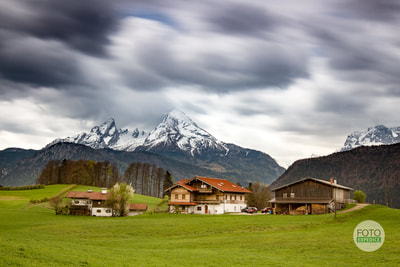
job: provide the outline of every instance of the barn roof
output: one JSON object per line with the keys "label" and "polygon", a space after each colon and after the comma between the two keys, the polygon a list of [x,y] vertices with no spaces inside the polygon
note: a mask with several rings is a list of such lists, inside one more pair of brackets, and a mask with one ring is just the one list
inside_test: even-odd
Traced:
{"label": "barn roof", "polygon": [[352,190],[354,189],[346,186],[345,186],[337,184],[332,183],[332,184],[328,181],[323,180],[309,177],[306,177],[294,182],[284,185],[271,189],[271,191],[275,191],[283,188],[291,186],[295,184],[300,183],[305,181],[310,180],[323,184],[324,184],[337,188],[339,188],[347,190]]}
{"label": "barn roof", "polygon": [[71,191],[67,193],[66,198],[78,198],[82,199],[99,200],[106,200],[109,194],[110,193],[104,194],[101,192],[95,192],[77,191]]}
{"label": "barn roof", "polygon": [[129,210],[134,211],[134,210],[145,211],[147,210],[147,204],[137,203],[132,203],[131,205],[130,203]]}

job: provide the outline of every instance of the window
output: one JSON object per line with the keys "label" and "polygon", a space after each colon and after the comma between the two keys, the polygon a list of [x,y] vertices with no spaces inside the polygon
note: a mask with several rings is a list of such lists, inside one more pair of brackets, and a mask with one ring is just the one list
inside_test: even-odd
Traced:
{"label": "window", "polygon": [[180,198],[178,196],[180,195],[176,194],[175,195],[175,199],[176,199]]}
{"label": "window", "polygon": [[216,195],[216,199],[218,202],[219,198],[219,195]]}
{"label": "window", "polygon": [[283,198],[287,198],[287,193],[283,193]]}
{"label": "window", "polygon": [[224,195],[224,199],[226,200],[227,199],[227,195]]}
{"label": "window", "polygon": [[242,196],[240,196],[240,200],[242,200]]}
{"label": "window", "polygon": [[75,204],[79,204],[79,200],[75,200],[74,202]]}
{"label": "window", "polygon": [[234,200],[236,200],[236,194],[234,197]]}
{"label": "window", "polygon": [[101,210],[99,209],[96,210],[97,213],[101,213]]}
{"label": "window", "polygon": [[185,194],[182,194],[182,198],[183,200],[187,197],[186,196]]}
{"label": "window", "polygon": [[296,197],[295,196],[295,193],[291,193],[290,196],[292,198]]}
{"label": "window", "polygon": [[199,205],[197,208],[198,211],[201,211],[202,209],[201,205],[200,207]]}
{"label": "window", "polygon": [[111,209],[108,209],[107,208],[106,213],[111,213]]}
{"label": "window", "polygon": [[230,196],[230,200],[233,200],[233,196],[231,194]]}

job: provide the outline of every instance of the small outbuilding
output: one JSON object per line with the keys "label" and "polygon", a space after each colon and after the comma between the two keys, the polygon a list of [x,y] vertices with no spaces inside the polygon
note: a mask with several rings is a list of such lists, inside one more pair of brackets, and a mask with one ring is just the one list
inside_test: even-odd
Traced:
{"label": "small outbuilding", "polygon": [[337,184],[336,180],[326,181],[308,177],[309,178],[304,178],[289,184],[271,189],[275,196],[275,198],[270,201],[273,207],[273,212],[276,214],[289,214],[293,215],[308,214],[318,214],[327,213],[344,208],[346,203],[351,203],[350,195],[350,191],[354,189],[349,187]]}
{"label": "small outbuilding", "polygon": [[142,214],[147,211],[148,207],[147,204],[137,203],[132,203],[131,205],[130,203],[129,209],[128,216],[132,216]]}

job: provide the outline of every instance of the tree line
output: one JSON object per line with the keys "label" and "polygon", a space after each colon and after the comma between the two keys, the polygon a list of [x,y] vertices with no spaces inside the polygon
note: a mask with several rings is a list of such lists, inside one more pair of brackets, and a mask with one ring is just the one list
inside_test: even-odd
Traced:
{"label": "tree line", "polygon": [[111,188],[114,184],[123,182],[129,184],[134,188],[136,193],[156,197],[163,197],[165,189],[173,185],[174,181],[171,173],[153,164],[137,162],[129,164],[123,175],[120,174],[117,167],[108,161],[102,161],[96,162],[92,160],[80,160],[76,161],[64,159],[63,161],[55,160],[49,161],[38,177],[35,183],[44,185],[57,184],[78,184]]}

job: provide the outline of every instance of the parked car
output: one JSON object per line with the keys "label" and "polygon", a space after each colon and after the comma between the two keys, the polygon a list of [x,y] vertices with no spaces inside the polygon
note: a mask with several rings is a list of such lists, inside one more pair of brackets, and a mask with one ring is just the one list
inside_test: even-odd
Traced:
{"label": "parked car", "polygon": [[253,207],[248,207],[245,212],[250,213],[257,213],[257,208]]}
{"label": "parked car", "polygon": [[272,214],[273,208],[271,207],[266,207],[262,209],[261,212],[264,213],[270,213],[270,210]]}
{"label": "parked car", "polygon": [[247,212],[248,207],[244,207],[246,208],[241,209],[241,212]]}

